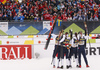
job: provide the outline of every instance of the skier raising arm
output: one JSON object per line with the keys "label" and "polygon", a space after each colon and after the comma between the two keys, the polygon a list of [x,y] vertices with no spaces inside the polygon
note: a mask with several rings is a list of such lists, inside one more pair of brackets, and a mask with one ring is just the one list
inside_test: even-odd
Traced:
{"label": "skier raising arm", "polygon": [[85,48],[85,40],[86,40],[88,36],[84,36],[82,32],[82,31],[79,32],[78,41],[79,39],[78,46],[78,56],[79,68],[81,68],[81,54],[82,54],[86,64],[86,67],[89,67],[88,62],[86,57]]}

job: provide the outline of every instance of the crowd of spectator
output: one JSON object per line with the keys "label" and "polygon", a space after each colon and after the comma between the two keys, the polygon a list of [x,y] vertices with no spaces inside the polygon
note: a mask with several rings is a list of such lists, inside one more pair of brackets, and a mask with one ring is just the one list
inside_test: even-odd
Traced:
{"label": "crowd of spectator", "polygon": [[3,5],[0,1],[0,20],[16,20],[14,21],[21,20],[19,21],[28,20],[36,20],[34,21],[41,20],[51,20],[55,19],[55,18],[58,14],[58,19],[66,21],[84,20],[93,21],[98,21],[100,18],[100,4],[94,0],[44,0],[46,1],[42,0],[27,0],[20,3],[21,2],[10,1],[10,0],[8,1],[4,4]]}

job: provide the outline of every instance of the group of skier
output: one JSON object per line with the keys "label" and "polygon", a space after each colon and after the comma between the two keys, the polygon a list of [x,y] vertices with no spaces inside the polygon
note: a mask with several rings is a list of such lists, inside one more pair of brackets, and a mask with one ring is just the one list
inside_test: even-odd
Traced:
{"label": "group of skier", "polygon": [[[89,35],[85,36],[82,32],[81,30],[78,34],[76,31],[73,35],[70,31],[70,33],[66,32],[63,36],[63,32],[65,31],[61,30],[63,31],[60,31],[58,36],[55,36],[55,41],[56,39],[55,46],[53,53],[53,58],[52,62],[53,64],[53,68],[55,68],[56,55],[57,57],[57,68],[59,68],[63,69],[64,67],[64,56],[66,59],[65,58],[66,62],[66,68],[69,69],[67,68],[72,68],[71,61],[73,55],[74,57],[76,62],[76,66],[77,68],[81,68],[81,53],[83,56],[84,60],[86,64],[86,67],[89,67],[85,52],[85,46],[86,48],[85,43],[85,42],[88,36]],[[61,67],[59,64],[61,61]]]}

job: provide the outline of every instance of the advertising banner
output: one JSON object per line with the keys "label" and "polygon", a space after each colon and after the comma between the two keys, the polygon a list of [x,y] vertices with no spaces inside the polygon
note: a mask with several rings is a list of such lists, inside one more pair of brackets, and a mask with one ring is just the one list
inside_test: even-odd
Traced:
{"label": "advertising banner", "polygon": [[47,28],[49,31],[51,26],[50,25],[50,21],[43,21],[43,29],[46,28]]}
{"label": "advertising banner", "polygon": [[31,47],[33,46],[29,45],[0,45],[0,59],[4,60],[11,59],[22,59],[26,58],[31,59],[32,57],[32,51]]}
{"label": "advertising banner", "polygon": [[0,30],[2,30],[4,32],[8,31],[8,22],[0,22]]}
{"label": "advertising banner", "polygon": [[28,45],[33,44],[34,44],[34,40],[33,40],[32,36],[1,36],[0,39],[0,45],[20,45],[24,44],[22,45],[27,44],[25,45],[30,44]]}
{"label": "advertising banner", "polygon": [[[43,29],[49,30],[50,30],[51,26],[52,28],[52,23],[54,22],[50,21],[42,21],[40,22],[0,22],[0,35],[5,35],[3,36],[10,35],[40,35],[40,33],[41,33],[41,35],[46,31]],[[60,32],[63,28],[64,32],[68,32],[70,28],[71,29],[73,30],[73,33],[81,31],[84,33],[85,29],[84,28],[84,21],[77,21],[79,22],[75,21],[69,21],[65,22],[63,21],[60,26],[56,25],[54,29],[53,33],[57,35],[58,33],[59,35],[59,30]],[[89,34],[94,34],[95,37],[95,34],[100,34],[100,30],[99,32],[100,28],[100,22],[99,21],[95,22],[97,21],[87,21],[87,25]],[[48,32],[44,34],[48,35],[50,33]],[[41,32],[42,30],[44,31],[42,33]]]}
{"label": "advertising banner", "polygon": [[92,55],[90,56],[96,55],[100,55],[100,47],[98,41],[100,41],[100,39],[98,39],[96,43],[89,43],[91,44],[87,43],[86,50],[86,55]]}

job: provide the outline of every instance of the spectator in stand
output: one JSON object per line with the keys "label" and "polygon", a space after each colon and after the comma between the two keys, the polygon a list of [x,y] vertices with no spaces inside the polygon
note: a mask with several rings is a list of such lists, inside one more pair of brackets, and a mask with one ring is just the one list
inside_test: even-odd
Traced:
{"label": "spectator in stand", "polygon": [[40,20],[43,21],[43,15],[41,15]]}
{"label": "spectator in stand", "polygon": [[8,19],[8,15],[6,13],[3,15],[3,19],[6,20]]}
{"label": "spectator in stand", "polygon": [[17,14],[16,13],[13,19],[16,21],[18,21],[19,18]]}
{"label": "spectator in stand", "polygon": [[91,13],[91,16],[89,20],[89,21],[93,21],[93,15]]}
{"label": "spectator in stand", "polygon": [[13,18],[11,12],[10,15],[8,18],[8,19],[10,22]]}
{"label": "spectator in stand", "polygon": [[36,16],[35,15],[34,20],[38,22],[40,19],[37,13]]}
{"label": "spectator in stand", "polygon": [[22,13],[21,14],[19,17],[19,19],[22,23],[23,22],[25,17],[24,17]]}
{"label": "spectator in stand", "polygon": [[63,13],[64,13],[63,9],[60,10],[61,18]]}
{"label": "spectator in stand", "polygon": [[47,12],[43,15],[45,21],[46,20],[50,20],[50,15],[48,11],[45,11]]}
{"label": "spectator in stand", "polygon": [[68,18],[66,14],[65,14],[62,19],[65,21],[67,21]]}
{"label": "spectator in stand", "polygon": [[88,20],[88,18],[87,13],[83,13],[82,16],[84,21],[87,20]]}
{"label": "spectator in stand", "polygon": [[98,18],[100,21],[100,8],[99,6],[98,13]]}
{"label": "spectator in stand", "polygon": [[28,20],[30,20],[31,16],[30,12],[28,15]]}
{"label": "spectator in stand", "polygon": [[8,17],[10,17],[11,11],[8,7],[7,13]]}
{"label": "spectator in stand", "polygon": [[43,10],[43,6],[40,2],[39,9],[39,10],[41,14]]}
{"label": "spectator in stand", "polygon": [[92,12],[88,11],[87,15],[88,19],[87,17],[88,21],[91,17],[91,13]]}
{"label": "spectator in stand", "polygon": [[0,9],[0,20],[2,20],[2,17],[3,15]]}
{"label": "spectator in stand", "polygon": [[12,17],[14,17],[16,13],[14,9],[12,9],[11,14],[12,12]]}
{"label": "spectator in stand", "polygon": [[15,10],[15,11],[18,15],[19,10],[18,6]]}
{"label": "spectator in stand", "polygon": [[83,20],[83,18],[81,14],[81,12],[78,16],[78,20]]}
{"label": "spectator in stand", "polygon": [[79,10],[79,9],[75,3],[74,6],[73,10],[76,14]]}
{"label": "spectator in stand", "polygon": [[17,16],[21,16],[21,11],[19,10],[17,14],[19,15]]}
{"label": "spectator in stand", "polygon": [[24,15],[28,16],[28,12],[27,14],[26,10],[24,10],[23,16],[26,16]]}
{"label": "spectator in stand", "polygon": [[64,11],[61,15],[62,20],[66,14]]}
{"label": "spectator in stand", "polygon": [[26,15],[24,15],[25,18],[23,19],[28,20],[28,16]]}
{"label": "spectator in stand", "polygon": [[0,9],[1,11],[3,6],[1,2],[0,1]]}
{"label": "spectator in stand", "polygon": [[2,11],[4,16],[5,12],[7,15],[7,9],[5,9]]}
{"label": "spectator in stand", "polygon": [[94,16],[93,16],[95,21],[98,21],[98,14],[96,13],[95,12]]}
{"label": "spectator in stand", "polygon": [[65,8],[64,4],[62,2],[60,8],[63,9]]}
{"label": "spectator in stand", "polygon": [[53,19],[54,20],[56,18],[57,14],[55,13],[54,12]]}
{"label": "spectator in stand", "polygon": [[57,6],[58,11],[60,11],[61,7],[60,2]]}
{"label": "spectator in stand", "polygon": [[58,19],[61,20],[62,19],[59,13],[58,15]]}
{"label": "spectator in stand", "polygon": [[32,13],[30,16],[30,20],[34,20],[34,17]]}
{"label": "spectator in stand", "polygon": [[50,15],[50,21],[54,20],[53,19],[53,15]]}
{"label": "spectator in stand", "polygon": [[71,21],[72,20],[72,16],[70,14],[68,17],[68,21]]}
{"label": "spectator in stand", "polygon": [[77,20],[78,18],[77,14],[75,13],[74,12],[73,20]]}

